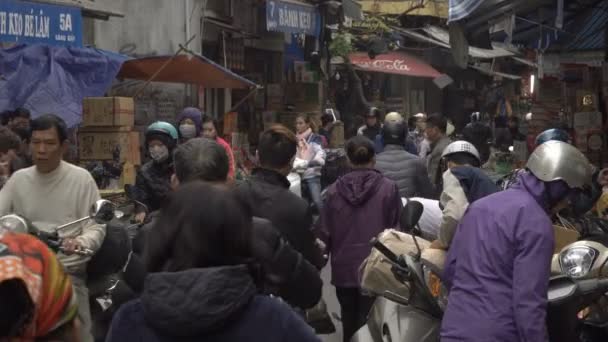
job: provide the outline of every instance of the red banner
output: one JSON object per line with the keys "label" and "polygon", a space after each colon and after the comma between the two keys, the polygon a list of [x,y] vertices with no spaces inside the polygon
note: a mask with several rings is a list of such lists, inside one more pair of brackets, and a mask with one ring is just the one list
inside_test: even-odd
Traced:
{"label": "red banner", "polygon": [[441,73],[428,64],[414,57],[403,52],[393,52],[386,54],[379,55],[374,59],[370,59],[367,53],[360,52],[350,54],[349,57],[351,63],[361,70],[385,73],[420,77],[435,78],[441,75]]}

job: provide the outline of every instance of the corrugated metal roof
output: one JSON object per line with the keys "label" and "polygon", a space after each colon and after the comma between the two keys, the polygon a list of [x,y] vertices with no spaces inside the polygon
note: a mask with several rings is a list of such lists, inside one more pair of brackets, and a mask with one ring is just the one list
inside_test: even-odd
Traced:
{"label": "corrugated metal roof", "polygon": [[581,29],[576,31],[574,38],[566,45],[565,50],[569,51],[578,50],[592,50],[603,49],[605,46],[605,38],[604,31],[608,22],[608,1],[603,1],[594,8],[590,13],[588,18]]}

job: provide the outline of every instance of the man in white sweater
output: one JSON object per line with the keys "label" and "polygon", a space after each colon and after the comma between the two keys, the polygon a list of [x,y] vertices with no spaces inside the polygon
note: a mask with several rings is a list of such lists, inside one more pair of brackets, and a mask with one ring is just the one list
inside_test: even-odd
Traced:
{"label": "man in white sweater", "polygon": [[[0,215],[14,213],[29,219],[34,226],[41,230],[51,232],[58,226],[89,215],[90,208],[101,197],[93,177],[84,169],[63,161],[62,157],[68,146],[66,123],[62,119],[54,115],[45,115],[33,120],[31,124],[32,135],[30,147],[35,165],[18,171],[12,175],[0,192]],[[82,341],[92,341],[90,312],[86,282],[86,265],[90,258],[72,253],[80,247],[97,251],[101,245],[105,236],[105,227],[91,220],[62,230],[58,234],[64,239],[63,246],[66,251],[58,253],[58,257],[70,275],[78,296],[79,312],[78,317],[82,326]]]}

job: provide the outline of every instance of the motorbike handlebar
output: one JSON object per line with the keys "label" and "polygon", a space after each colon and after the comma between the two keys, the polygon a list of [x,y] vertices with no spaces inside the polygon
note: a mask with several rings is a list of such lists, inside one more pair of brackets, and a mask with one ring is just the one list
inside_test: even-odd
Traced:
{"label": "motorbike handlebar", "polygon": [[[74,255],[75,254],[83,256],[92,256],[96,253],[93,252],[93,250],[86,248],[78,248],[74,251]],[[60,252],[64,252],[65,249],[63,247],[59,247]]]}
{"label": "motorbike handlebar", "polygon": [[393,263],[394,263],[401,266],[401,262],[398,256],[394,253],[392,251],[376,238],[373,238],[371,242],[372,246],[378,250],[388,259]]}

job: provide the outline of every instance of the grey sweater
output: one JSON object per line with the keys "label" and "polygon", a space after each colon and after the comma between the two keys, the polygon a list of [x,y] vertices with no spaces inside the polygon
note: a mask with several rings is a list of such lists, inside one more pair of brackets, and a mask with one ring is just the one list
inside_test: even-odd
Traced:
{"label": "grey sweater", "polygon": [[[20,170],[12,175],[0,192],[0,215],[12,213],[19,215],[27,219],[37,228],[43,231],[52,232],[58,226],[89,215],[90,208],[100,197],[96,183],[87,170],[62,161],[58,168],[51,172],[46,174],[38,172],[35,166]],[[105,236],[105,225],[99,225],[90,220],[83,224],[71,226],[59,232],[61,237],[75,238],[86,248],[96,251],[101,245]],[[89,258],[74,254],[69,256],[58,252],[58,259],[64,264],[69,274],[79,274],[84,272]]]}

